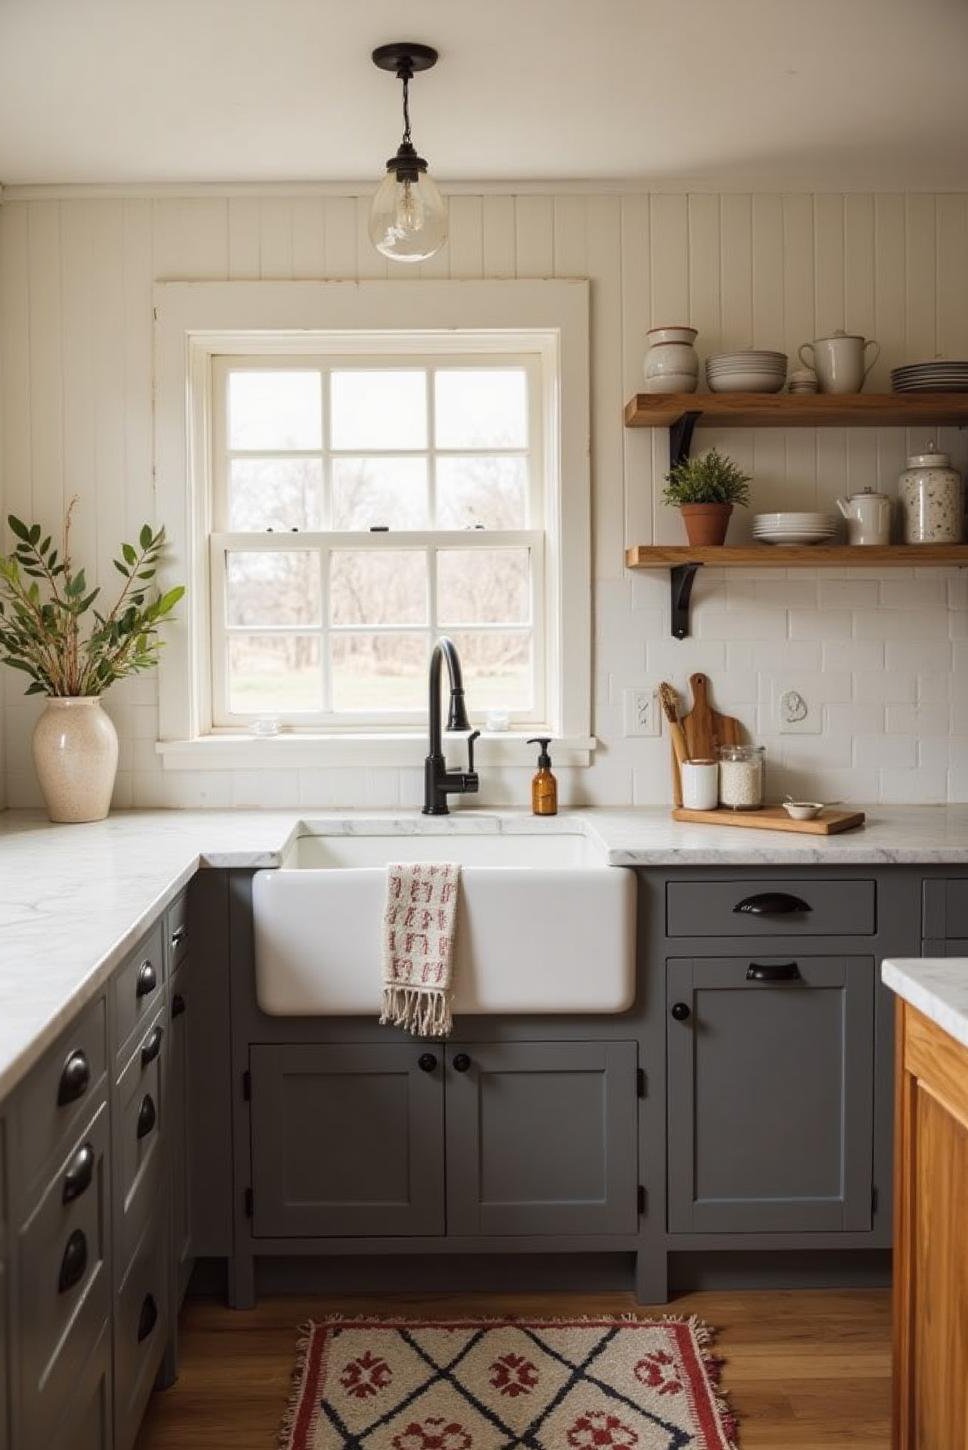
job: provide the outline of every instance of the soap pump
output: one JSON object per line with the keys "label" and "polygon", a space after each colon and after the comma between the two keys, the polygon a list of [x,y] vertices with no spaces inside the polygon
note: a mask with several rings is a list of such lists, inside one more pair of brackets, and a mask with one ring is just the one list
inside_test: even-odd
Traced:
{"label": "soap pump", "polygon": [[535,737],[528,740],[529,744],[538,744],[541,748],[537,764],[537,770],[532,780],[532,813],[539,816],[548,816],[557,814],[557,781],[551,769],[551,760],[548,748],[550,744],[550,737]]}

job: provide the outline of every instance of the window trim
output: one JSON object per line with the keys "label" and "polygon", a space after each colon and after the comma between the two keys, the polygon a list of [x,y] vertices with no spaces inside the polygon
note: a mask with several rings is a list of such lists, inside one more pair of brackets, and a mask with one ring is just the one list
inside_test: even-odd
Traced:
{"label": "window trim", "polygon": [[[396,350],[423,353],[435,333],[455,351],[454,330],[476,331],[475,350],[508,352],[508,339],[528,334],[553,362],[543,400],[548,475],[561,481],[546,497],[544,569],[548,603],[545,647],[555,666],[545,722],[558,743],[561,764],[589,764],[591,757],[591,617],[588,282],[570,280],[479,282],[158,282],[154,288],[155,406],[155,476],[158,519],[166,524],[171,544],[162,577],[189,582],[189,595],[168,635],[159,670],[159,751],[167,768],[231,768],[253,764],[418,764],[425,752],[423,730],[298,732],[262,741],[239,729],[211,730],[209,615],[210,582],[209,536],[214,533],[209,482],[212,357],[228,353],[291,356],[321,351],[319,333],[338,334],[341,353],[372,353],[391,340]],[[484,738],[482,760],[521,760],[520,731]],[[415,334],[410,349],[400,332]]]}

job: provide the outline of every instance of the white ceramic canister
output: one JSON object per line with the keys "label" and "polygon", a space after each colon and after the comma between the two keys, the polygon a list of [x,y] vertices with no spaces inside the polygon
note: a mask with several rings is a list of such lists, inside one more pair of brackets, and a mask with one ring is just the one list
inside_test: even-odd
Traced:
{"label": "white ceramic canister", "polygon": [[645,391],[658,393],[673,392],[695,392],[698,385],[699,361],[693,345],[698,331],[688,326],[665,326],[651,329],[648,335],[650,345],[645,355],[644,363]]}
{"label": "white ceramic canister", "polygon": [[715,810],[718,804],[719,780],[719,766],[715,760],[686,760],[681,767],[681,778],[683,807],[692,810]]}
{"label": "white ceramic canister", "polygon": [[933,440],[924,453],[907,457],[907,469],[899,476],[899,496],[902,507],[904,542],[911,544],[961,543],[964,536],[964,493],[961,475],[950,466],[950,456],[938,450]]}

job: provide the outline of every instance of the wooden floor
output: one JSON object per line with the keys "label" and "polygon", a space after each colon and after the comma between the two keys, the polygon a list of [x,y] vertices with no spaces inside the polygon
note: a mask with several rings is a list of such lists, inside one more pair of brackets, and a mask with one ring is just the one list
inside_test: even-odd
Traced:
{"label": "wooden floor", "polygon": [[[716,1348],[726,1361],[722,1384],[740,1418],[741,1450],[885,1450],[889,1445],[889,1294],[887,1290],[841,1291],[709,1292],[681,1297],[656,1313],[696,1314],[718,1329]],[[252,1312],[237,1312],[207,1301],[187,1304],[182,1319],[182,1361],[179,1381],[171,1390],[154,1395],[136,1450],[274,1450],[294,1358],[298,1323],[333,1312],[386,1314],[404,1309],[418,1317],[508,1314],[518,1316],[578,1313],[648,1313],[624,1295],[475,1295],[429,1298],[413,1295],[266,1299]]]}

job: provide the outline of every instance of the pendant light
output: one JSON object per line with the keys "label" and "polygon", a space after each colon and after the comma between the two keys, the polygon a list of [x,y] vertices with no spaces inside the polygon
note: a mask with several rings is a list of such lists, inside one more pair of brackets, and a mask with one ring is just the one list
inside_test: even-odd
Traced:
{"label": "pendant light", "polygon": [[447,215],[445,203],[438,188],[427,172],[427,163],[412,145],[409,106],[409,84],[416,72],[431,68],[439,58],[435,49],[421,44],[400,42],[381,46],[372,52],[372,61],[381,69],[395,73],[403,87],[403,136],[397,154],[386,162],[386,175],[374,197],[369,218],[369,234],[375,249],[392,260],[403,262],[421,262],[431,257],[443,246],[447,236]]}

